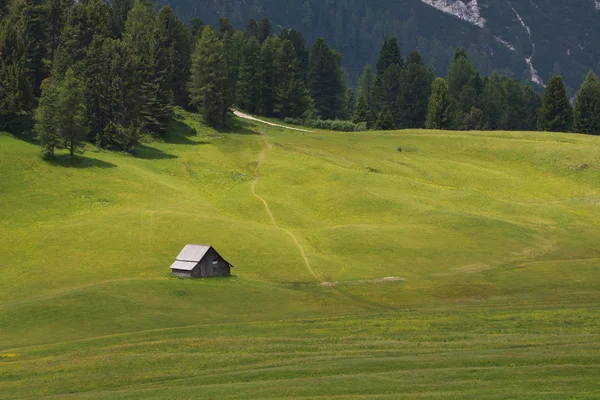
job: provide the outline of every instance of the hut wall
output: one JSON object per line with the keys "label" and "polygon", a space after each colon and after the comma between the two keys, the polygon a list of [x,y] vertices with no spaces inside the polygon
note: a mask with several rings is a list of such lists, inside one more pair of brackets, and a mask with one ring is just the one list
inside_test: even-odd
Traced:
{"label": "hut wall", "polygon": [[191,277],[191,273],[190,271],[186,271],[173,269],[172,271],[172,275],[178,277],[188,278]]}

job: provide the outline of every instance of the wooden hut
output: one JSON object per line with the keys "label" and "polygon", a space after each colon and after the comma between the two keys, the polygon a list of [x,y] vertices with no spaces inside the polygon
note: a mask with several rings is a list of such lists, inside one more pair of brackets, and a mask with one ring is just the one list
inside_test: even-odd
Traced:
{"label": "wooden hut", "polygon": [[222,276],[229,276],[232,267],[211,245],[186,245],[177,257],[175,262],[171,266],[172,274],[177,277],[194,278],[198,278]]}

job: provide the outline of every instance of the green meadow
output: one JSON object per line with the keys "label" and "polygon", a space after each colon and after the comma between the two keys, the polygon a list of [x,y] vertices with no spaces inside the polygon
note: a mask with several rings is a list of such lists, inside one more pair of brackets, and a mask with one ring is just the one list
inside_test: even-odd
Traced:
{"label": "green meadow", "polygon": [[[532,132],[472,132],[412,131],[348,133],[291,131],[239,119],[222,132],[205,127],[194,115],[179,111],[165,140],[144,143],[135,156],[90,149],[73,161],[61,153],[52,163],[41,160],[39,146],[0,133],[0,399],[599,399],[600,391],[600,137]],[[234,267],[231,278],[187,280],[170,277],[169,266],[186,243],[212,244]]]}

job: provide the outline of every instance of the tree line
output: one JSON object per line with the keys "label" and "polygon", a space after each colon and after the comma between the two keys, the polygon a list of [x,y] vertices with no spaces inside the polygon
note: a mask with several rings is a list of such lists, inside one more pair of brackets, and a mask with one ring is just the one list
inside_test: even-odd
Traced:
{"label": "tree line", "polygon": [[114,0],[109,3],[100,0],[1,0],[0,8],[0,128],[17,132],[35,131],[47,156],[52,156],[56,147],[66,148],[74,155],[87,140],[102,148],[132,152],[143,135],[161,136],[165,134],[177,105],[200,113],[209,125],[224,124],[233,105],[253,114],[301,121],[351,120],[360,127],[372,129],[394,129],[405,128],[575,131],[600,134],[600,86],[593,72],[587,75],[572,109],[560,77],[552,78],[542,99],[530,85],[523,86],[513,79],[494,73],[483,78],[472,66],[464,50],[457,49],[445,79],[436,77],[432,68],[425,65],[419,52],[413,51],[404,60],[396,37],[385,38],[375,68],[366,65],[356,92],[345,84],[341,55],[320,38],[309,48],[301,32],[285,28],[277,35],[268,18],[249,21],[244,30],[236,30],[227,18],[221,18],[214,27],[196,19],[185,25],[168,6],[156,11],[150,0]]}
{"label": "tree line", "polygon": [[391,129],[419,128],[456,130],[496,130],[574,132],[600,135],[600,83],[595,74],[590,71],[583,82],[572,106],[561,78],[557,75],[551,79],[541,97],[530,84],[522,85],[513,78],[502,76],[495,72],[483,77],[473,67],[464,49],[457,48],[445,78],[436,77],[432,69],[425,67],[418,52],[411,52],[405,62],[401,56],[397,38],[387,37],[379,54],[375,72],[369,64],[365,67],[358,86],[358,98],[354,101],[353,122],[365,122],[371,128],[386,130]]}

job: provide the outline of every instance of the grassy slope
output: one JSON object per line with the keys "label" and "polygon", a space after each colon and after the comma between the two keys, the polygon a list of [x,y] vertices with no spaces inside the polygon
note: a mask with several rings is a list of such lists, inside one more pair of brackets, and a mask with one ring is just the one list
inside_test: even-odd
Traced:
{"label": "grassy slope", "polygon": [[[422,131],[352,134],[291,132],[240,121],[230,132],[216,132],[203,127],[190,115],[182,115],[165,142],[144,146],[138,157],[89,150],[77,164],[62,160],[50,165],[40,160],[36,146],[0,134],[0,398],[195,398],[415,398],[599,398],[600,388],[596,378],[600,356],[600,213],[600,148],[597,137],[533,133],[453,133]],[[211,243],[235,265],[235,278],[192,281],[169,278],[168,267],[183,243]],[[257,169],[261,176],[255,192],[267,202],[279,226],[275,226],[251,190]],[[307,266],[292,235],[307,256]],[[321,281],[337,282],[335,286],[320,286]],[[380,282],[392,275],[403,280]],[[263,151],[264,165],[257,165]]]}

